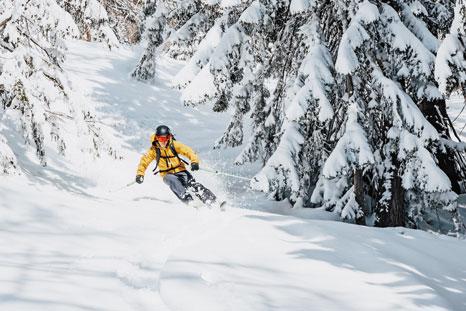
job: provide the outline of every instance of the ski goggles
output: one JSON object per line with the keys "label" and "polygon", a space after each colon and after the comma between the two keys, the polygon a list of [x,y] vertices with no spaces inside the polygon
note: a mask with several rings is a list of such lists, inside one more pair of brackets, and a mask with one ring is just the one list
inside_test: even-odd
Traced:
{"label": "ski goggles", "polygon": [[163,143],[169,141],[170,137],[170,135],[156,135],[157,142],[158,141]]}

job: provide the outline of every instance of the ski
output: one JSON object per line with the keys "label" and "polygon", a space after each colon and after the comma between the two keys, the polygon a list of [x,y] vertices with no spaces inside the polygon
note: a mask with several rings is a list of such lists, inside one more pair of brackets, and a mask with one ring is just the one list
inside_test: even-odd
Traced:
{"label": "ski", "polygon": [[219,205],[219,207],[221,211],[225,211],[226,205],[227,205],[227,201],[222,201]]}

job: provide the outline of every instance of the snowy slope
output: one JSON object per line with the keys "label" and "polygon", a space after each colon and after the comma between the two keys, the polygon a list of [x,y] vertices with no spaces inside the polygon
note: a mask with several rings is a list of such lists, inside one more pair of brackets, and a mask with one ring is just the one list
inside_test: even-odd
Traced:
{"label": "snowy slope", "polygon": [[466,245],[464,240],[400,228],[376,229],[317,219],[331,219],[332,215],[319,211],[285,210],[286,203],[273,203],[272,210],[282,213],[299,214],[300,218],[256,211],[272,205],[262,195],[245,192],[245,183],[201,172],[195,176],[222,197],[228,197],[231,203],[227,211],[189,208],[179,203],[158,177],[147,176],[145,183],[115,191],[133,180],[139,156],[149,145],[149,134],[161,122],[173,127],[178,139],[194,147],[202,158],[201,166],[218,168],[245,176],[254,176],[255,166],[237,168],[229,164],[238,150],[210,150],[214,142],[221,134],[229,115],[211,113],[207,107],[195,109],[184,107],[180,102],[180,94],[168,87],[171,79],[181,67],[179,63],[164,60],[159,69],[159,77],[152,86],[129,80],[129,73],[137,60],[138,52],[122,48],[109,52],[100,44],[70,42],[67,66],[72,85],[97,106],[99,122],[113,128],[115,145],[119,145],[125,158],[120,161],[98,160],[92,166],[70,167],[56,160],[43,171],[31,171],[20,177],[1,177],[0,183],[0,310],[302,310],[466,310]]}
{"label": "snowy slope", "polygon": [[[205,310],[204,306],[208,305],[210,310],[462,310],[466,308],[465,290],[466,274],[464,263],[465,246],[449,238],[433,236],[424,232],[407,230],[400,228],[379,230],[366,227],[358,227],[341,223],[306,220],[266,214],[248,214],[234,220],[219,233],[197,244],[178,249],[171,255],[162,272],[160,286],[163,299],[174,310]],[[183,300],[178,296],[182,292]]]}

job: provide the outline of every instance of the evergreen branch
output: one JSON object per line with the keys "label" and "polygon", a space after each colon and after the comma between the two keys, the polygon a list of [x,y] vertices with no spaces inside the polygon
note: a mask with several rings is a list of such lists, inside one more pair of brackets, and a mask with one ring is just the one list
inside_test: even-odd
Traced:
{"label": "evergreen branch", "polygon": [[8,22],[9,22],[12,18],[11,14],[9,17],[4,20],[5,21],[0,22],[0,30],[3,30]]}
{"label": "evergreen branch", "polygon": [[[0,47],[1,47],[5,49],[11,53],[14,51],[14,50],[9,47],[5,45],[4,44],[1,40],[0,43]],[[8,58],[3,57],[2,58],[6,59]]]}
{"label": "evergreen branch", "polygon": [[58,62],[54,61],[54,57],[50,55],[50,53],[38,43],[30,36],[23,32],[16,26],[17,31],[22,35],[28,39],[29,41],[33,43],[46,54],[49,59],[52,60],[53,64],[57,65],[56,66],[62,70],[63,70],[62,68]]}
{"label": "evergreen branch", "polygon": [[[45,110],[45,112],[50,114],[55,115],[59,117],[62,117],[70,120],[74,120],[75,118],[69,115],[62,113],[58,112],[54,112],[50,110]],[[110,128],[110,125],[104,123],[104,122],[97,120],[83,120],[87,123],[97,123],[101,124],[105,126],[109,126]]]}
{"label": "evergreen branch", "polygon": [[64,91],[64,87],[62,83],[56,78],[50,75],[45,72],[43,72],[43,75],[54,83],[64,94],[67,97],[66,93]]}
{"label": "evergreen branch", "polygon": [[63,113],[50,111],[51,110],[45,110],[46,114],[47,113],[61,117],[63,117],[67,119],[71,120],[75,119],[71,116],[67,115]]}
{"label": "evergreen branch", "polygon": [[[7,24],[12,18],[11,14],[9,17],[8,17],[4,20],[0,22],[0,31],[1,31],[5,28]],[[4,40],[1,40],[0,42],[0,46],[9,51],[9,52],[13,52],[13,49],[10,48],[4,44]]]}
{"label": "evergreen branch", "polygon": [[444,146],[449,147],[447,148],[453,149],[459,152],[466,152],[466,143],[464,142],[455,142],[449,139],[444,138],[440,138],[440,143]]}

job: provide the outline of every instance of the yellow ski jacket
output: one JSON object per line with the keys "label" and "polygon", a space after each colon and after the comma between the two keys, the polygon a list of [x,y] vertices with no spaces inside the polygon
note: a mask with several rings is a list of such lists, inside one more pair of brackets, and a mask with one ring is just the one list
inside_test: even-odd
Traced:
{"label": "yellow ski jacket", "polygon": [[155,143],[155,134],[152,134],[151,137],[152,147],[141,157],[139,165],[137,171],[137,175],[145,175],[145,171],[152,161],[154,161],[157,157],[157,153],[156,149],[160,149],[160,159],[158,165],[158,169],[156,170],[160,170],[161,177],[163,177],[169,173],[175,173],[186,170],[185,164],[173,153],[169,145],[172,144],[175,150],[180,156],[184,156],[188,158],[191,163],[199,163],[199,159],[196,153],[189,147],[171,138],[169,142],[165,148],[162,148],[159,143]]}

